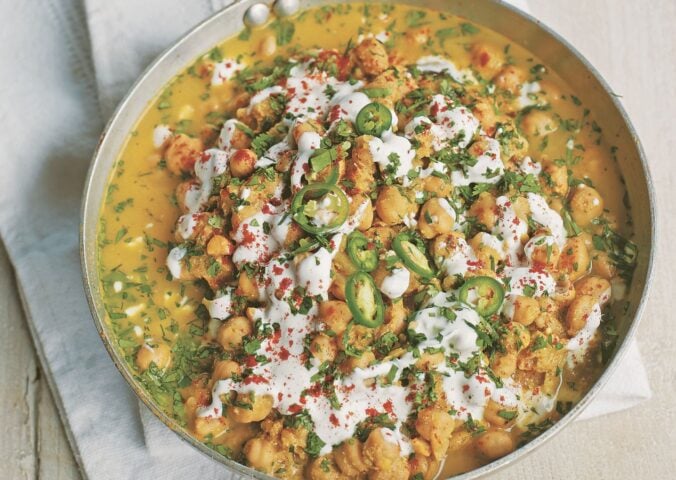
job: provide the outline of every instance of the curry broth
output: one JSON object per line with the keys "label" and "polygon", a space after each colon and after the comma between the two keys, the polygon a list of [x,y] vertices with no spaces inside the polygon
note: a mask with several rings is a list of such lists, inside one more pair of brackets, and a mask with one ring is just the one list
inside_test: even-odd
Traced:
{"label": "curry broth", "polygon": [[[208,79],[199,76],[202,59],[240,58],[243,64],[268,63],[273,59],[261,54],[259,46],[272,34],[279,38],[280,31],[274,19],[263,28],[245,31],[237,37],[227,39],[177,75],[149,105],[123,147],[112,173],[101,215],[99,234],[99,263],[108,321],[114,332],[113,340],[134,369],[134,354],[148,336],[176,346],[174,362],[181,365],[173,380],[165,384],[146,375],[141,380],[162,409],[183,424],[189,421],[177,392],[189,386],[191,380],[209,370],[213,350],[199,347],[195,341],[206,331],[208,323],[198,310],[206,289],[195,282],[177,282],[171,278],[165,263],[179,211],[174,193],[181,179],[169,173],[153,142],[153,130],[159,124],[166,124],[189,135],[203,135],[224,119],[234,114],[232,100],[235,90],[229,81],[220,86],[211,86]],[[285,56],[315,48],[344,50],[350,40],[355,41],[362,33],[390,31],[387,48],[410,64],[423,55],[444,55],[461,68],[470,66],[469,44],[479,39],[501,47],[512,63],[532,72],[540,71],[542,62],[507,38],[464,19],[432,11],[405,7],[363,6],[354,4],[305,11],[292,20],[295,25],[293,40],[283,47],[278,45],[275,54]],[[552,70],[542,74],[543,89],[560,93],[551,108],[562,118],[560,127],[540,142],[530,141],[530,156],[567,159],[576,177],[588,177],[604,199],[606,208],[617,221],[621,234],[629,233],[627,210],[624,202],[625,190],[609,146],[603,143],[601,132],[602,120],[597,122],[562,80]],[[450,455],[442,471],[448,476],[476,468],[487,462],[470,445]],[[236,455],[242,444],[257,427],[245,424],[224,437],[207,443],[223,453]],[[575,403],[587,389],[566,391],[565,386],[559,396]],[[585,384],[592,384],[598,373],[595,368],[589,370]],[[513,434],[519,438],[522,432],[515,428]],[[380,19],[384,9],[388,18]],[[220,451],[218,444],[228,446]]]}

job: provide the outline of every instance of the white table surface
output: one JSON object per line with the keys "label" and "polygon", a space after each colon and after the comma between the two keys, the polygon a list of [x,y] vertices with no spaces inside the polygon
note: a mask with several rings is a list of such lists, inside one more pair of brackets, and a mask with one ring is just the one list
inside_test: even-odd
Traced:
{"label": "white table surface", "polygon": [[[676,0],[528,0],[534,15],[563,35],[592,62],[623,101],[645,147],[657,194],[660,221],[656,275],[639,331],[638,338],[654,393],[651,400],[632,410],[572,424],[547,444],[520,462],[501,471],[492,478],[507,480],[532,478],[535,474],[540,479],[676,479],[676,318],[671,309],[671,300],[676,297],[676,270],[671,264],[676,255],[668,246],[668,240],[676,238],[676,202],[671,201],[676,187],[676,21]],[[80,478],[46,382],[41,377],[40,367],[24,320],[11,267],[4,250],[0,244],[0,413],[0,478],[16,480],[31,479],[68,480]]]}

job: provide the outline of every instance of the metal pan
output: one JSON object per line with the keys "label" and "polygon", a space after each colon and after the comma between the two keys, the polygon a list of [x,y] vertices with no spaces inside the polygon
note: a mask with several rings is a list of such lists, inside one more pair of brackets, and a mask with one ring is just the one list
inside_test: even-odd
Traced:
{"label": "metal pan", "polygon": [[[562,77],[602,121],[606,140],[617,147],[617,162],[625,180],[633,214],[635,235],[633,239],[639,248],[638,263],[629,297],[630,307],[618,316],[618,343],[606,370],[582,400],[554,426],[529,443],[510,454],[483,467],[456,477],[460,479],[473,479],[490,473],[527,455],[566,427],[593,399],[612,375],[635,333],[650,283],[656,237],[655,199],[644,153],[635,131],[621,105],[597,71],[566,41],[534,18],[498,0],[402,0],[391,2],[430,8],[462,16],[504,35],[515,43],[523,46],[539,57]],[[83,196],[81,224],[81,258],[84,286],[96,327],[115,365],[138,396],[156,416],[186,442],[231,470],[258,479],[273,479],[221,456],[194,438],[172,419],[165,415],[138,383],[112,340],[111,331],[103,306],[100,280],[97,268],[97,228],[106,186],[115,161],[127,136],[149,103],[166,83],[199,56],[224,39],[241,31],[245,12],[256,0],[239,0],[199,25],[156,59],[140,77],[116,110],[103,133],[91,165]],[[300,8],[336,3],[329,0],[303,0]]]}

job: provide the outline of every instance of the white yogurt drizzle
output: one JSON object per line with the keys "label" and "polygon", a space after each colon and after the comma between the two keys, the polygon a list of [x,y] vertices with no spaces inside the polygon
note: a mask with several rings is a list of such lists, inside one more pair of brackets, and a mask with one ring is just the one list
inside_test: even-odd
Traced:
{"label": "white yogurt drizzle", "polygon": [[470,70],[461,70],[449,59],[438,56],[423,56],[416,63],[417,70],[423,72],[446,73],[452,77],[456,82],[464,83],[475,80]]}
{"label": "white yogurt drizzle", "polygon": [[223,84],[233,78],[233,76],[244,68],[244,65],[240,63],[235,59],[225,59],[222,61],[214,64],[211,82],[211,86],[218,86]]}
{"label": "white yogurt drizzle", "polygon": [[518,98],[518,102],[521,109],[538,104],[538,102],[536,99],[536,94],[540,92],[541,88],[540,84],[536,81],[537,82],[527,82],[523,84],[520,89],[520,94]]}
{"label": "white yogurt drizzle", "polygon": [[155,127],[153,131],[153,145],[157,150],[163,147],[169,139],[173,136],[173,132],[169,126],[164,124],[160,124]]}
{"label": "white yogurt drizzle", "polygon": [[405,268],[394,268],[382,281],[380,285],[380,291],[391,299],[400,298],[405,293],[409,286],[410,278],[410,271]]}
{"label": "white yogurt drizzle", "polygon": [[482,140],[487,144],[487,148],[477,157],[474,165],[467,167],[465,171],[457,170],[453,171],[451,175],[451,179],[454,186],[463,186],[472,183],[497,183],[502,177],[504,173],[504,165],[501,158],[499,141],[483,135]]}

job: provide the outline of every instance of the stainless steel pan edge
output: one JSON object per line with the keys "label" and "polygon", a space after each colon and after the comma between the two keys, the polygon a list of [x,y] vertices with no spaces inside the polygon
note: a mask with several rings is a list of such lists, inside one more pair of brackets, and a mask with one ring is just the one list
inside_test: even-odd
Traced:
{"label": "stainless steel pan edge", "polygon": [[[607,382],[627,350],[629,342],[635,335],[644,306],[652,275],[656,231],[655,197],[643,149],[632,125],[620,103],[597,71],[565,40],[534,18],[499,0],[402,0],[395,3],[423,6],[459,15],[495,30],[529,49],[560,74],[573,88],[590,108],[604,129],[604,137],[618,147],[618,163],[626,181],[635,224],[635,240],[639,247],[639,261],[629,298],[630,306],[620,319],[618,344],[610,363],[600,378],[583,399],[560,421],[540,436],[511,454],[480,468],[453,478],[466,480],[482,477],[525,456],[551,438],[569,423],[588,405]],[[80,234],[80,251],[84,286],[94,322],[106,348],[117,368],[137,395],[159,419],[184,440],[211,458],[250,478],[269,479],[273,478],[223,457],[192,437],[172,419],[165,415],[134,379],[133,373],[111,341],[102,301],[97,264],[97,236],[98,219],[112,167],[130,131],[147,106],[169,79],[182,70],[199,55],[223,39],[238,32],[243,26],[242,18],[246,10],[256,0],[239,0],[197,26],[157,58],[139,78],[117,108],[103,132],[90,167],[83,195]],[[300,2],[303,8],[339,2],[323,0],[305,0]],[[359,3],[359,0],[350,0],[342,3]]]}

